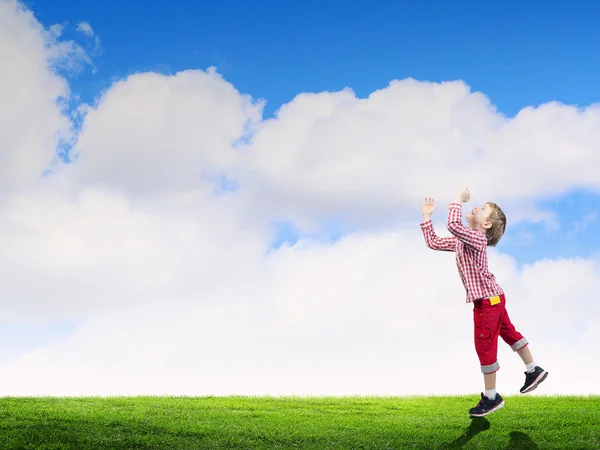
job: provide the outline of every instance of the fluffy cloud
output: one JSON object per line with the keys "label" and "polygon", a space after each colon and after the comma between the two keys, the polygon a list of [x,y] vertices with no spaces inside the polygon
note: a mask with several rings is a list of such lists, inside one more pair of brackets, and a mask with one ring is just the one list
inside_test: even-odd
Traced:
{"label": "fluffy cloud", "polygon": [[4,251],[0,257],[0,278],[7,301],[0,304],[2,316],[13,320],[74,318],[125,302],[135,304],[161,299],[179,302],[191,299],[202,302],[207,301],[207,289],[225,281],[223,276],[231,271],[239,274],[259,261],[263,244],[259,236],[245,233],[228,209],[205,198],[211,194],[197,195],[185,203],[182,199],[172,208],[190,209],[192,213],[165,212],[169,206],[167,202],[158,207],[134,207],[124,196],[93,189],[82,190],[74,199],[65,200],[65,191],[50,191],[33,196],[16,195],[8,205],[8,211],[1,225],[0,241]]}
{"label": "fluffy cloud", "polygon": [[524,109],[515,118],[502,117],[482,93],[473,93],[464,82],[429,83],[409,79],[397,81],[363,99],[358,98],[349,90],[335,93],[301,94],[280,110],[277,118],[261,123],[245,151],[246,159],[239,176],[247,188],[248,202],[271,208],[307,226],[320,218],[341,218],[363,226],[396,224],[408,217],[407,208],[414,208],[419,198],[426,195],[440,199],[443,204],[453,199],[456,189],[465,185],[471,188],[475,204],[493,200],[505,207],[513,223],[523,220],[552,220],[551,214],[534,208],[534,201],[582,187],[593,190],[600,188],[595,169],[600,163],[597,144],[600,140],[600,109],[595,105],[585,109],[554,103]]}
{"label": "fluffy cloud", "polygon": [[[483,382],[472,344],[471,306],[465,303],[451,254],[430,252],[422,243],[416,231],[404,230],[394,234],[350,235],[331,245],[306,243],[274,252],[254,274],[256,282],[233,273],[209,293],[214,302],[151,302],[141,305],[111,305],[89,317],[69,339],[33,351],[2,372],[6,390],[18,394],[190,394],[388,394],[477,392]],[[519,271],[513,259],[492,251],[491,262],[507,292],[512,320],[531,342],[535,359],[552,373],[539,393],[595,393],[593,373],[600,355],[592,339],[598,324],[593,321],[600,311],[592,297],[584,295],[598,288],[600,280],[596,261],[565,261],[541,262]],[[504,394],[516,394],[523,381],[523,366],[517,355],[501,342],[498,387]],[[579,384],[568,382],[573,372],[581,374]],[[570,282],[555,275],[564,273],[572,275]]]}
{"label": "fluffy cloud", "polygon": [[[1,317],[5,324],[33,326],[71,321],[73,333],[14,354],[0,366],[4,394],[279,394],[386,394],[478,392],[482,381],[472,343],[472,322],[451,254],[430,252],[424,245],[419,228],[418,197],[430,194],[440,198],[435,227],[444,234],[445,203],[463,183],[472,187],[475,203],[490,195],[508,201],[511,221],[536,218],[526,210],[534,199],[581,185],[593,189],[597,110],[551,104],[522,112],[512,120],[499,115],[484,95],[472,92],[462,81],[439,84],[400,80],[362,100],[350,92],[301,94],[270,120],[261,120],[261,104],[238,91],[214,71],[184,71],[172,76],[144,72],[115,83],[93,106],[81,105],[84,121],[76,136],[60,101],[69,94],[67,81],[53,71],[53,58],[64,48],[58,27],[46,33],[30,12],[10,0],[0,3],[0,59],[14,62],[0,67],[0,95],[10,100],[0,105],[0,175],[4,191],[0,222]],[[541,393],[597,392],[590,369],[597,368],[598,305],[588,293],[597,291],[599,280],[597,260],[541,261],[523,268],[508,255],[491,250],[491,265],[508,294],[512,319],[531,342],[535,358],[552,372]],[[335,242],[318,242],[305,236],[292,246],[270,249],[272,221],[288,220],[301,229],[319,233],[333,220],[352,230]],[[517,356],[501,343],[499,390],[515,394],[523,381],[523,367]],[[55,165],[52,175],[40,177],[55,158],[57,141],[73,139],[73,164]],[[234,193],[223,189],[224,180],[235,180]],[[573,372],[582,377],[576,386],[570,379]]]}
{"label": "fluffy cloud", "polygon": [[101,98],[97,107],[87,109],[84,123],[72,153],[78,163],[69,168],[69,178],[81,185],[98,185],[145,197],[156,196],[195,189],[206,182],[213,184],[225,176],[237,155],[233,144],[243,136],[247,127],[251,127],[258,120],[261,108],[247,96],[243,96],[212,69],[206,72],[198,71],[181,72],[174,76],[167,76],[151,73],[137,74],[117,83]]}
{"label": "fluffy cloud", "polygon": [[2,197],[9,190],[26,187],[35,182],[55,159],[57,144],[70,138],[70,121],[61,112],[60,101],[69,95],[69,88],[66,80],[55,74],[48,64],[48,60],[55,62],[56,48],[49,39],[50,32],[46,34],[31,12],[23,8],[18,2],[8,0],[0,2],[0,94],[3,103],[0,109],[0,186],[3,192]]}

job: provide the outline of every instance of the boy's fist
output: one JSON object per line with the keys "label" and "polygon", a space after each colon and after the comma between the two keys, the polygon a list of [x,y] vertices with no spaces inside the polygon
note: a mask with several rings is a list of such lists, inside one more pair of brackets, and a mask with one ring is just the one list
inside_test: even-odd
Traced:
{"label": "boy's fist", "polygon": [[460,203],[468,202],[470,199],[470,193],[468,189],[467,188],[463,188],[459,193],[457,198]]}

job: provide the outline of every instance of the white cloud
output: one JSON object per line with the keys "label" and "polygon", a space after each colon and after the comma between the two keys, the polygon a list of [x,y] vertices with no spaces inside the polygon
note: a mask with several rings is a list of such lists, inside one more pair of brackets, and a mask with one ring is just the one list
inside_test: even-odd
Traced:
{"label": "white cloud", "polygon": [[250,126],[259,119],[261,105],[242,95],[212,69],[207,71],[187,71],[170,76],[148,73],[134,75],[115,84],[102,98],[97,107],[88,110],[77,144],[72,151],[78,162],[70,168],[68,176],[80,185],[102,185],[143,196],[154,196],[175,190],[193,189],[227,172],[237,157],[237,151],[231,146],[244,133],[245,127]]}
{"label": "white cloud", "polygon": [[69,87],[64,79],[54,74],[48,66],[48,60],[52,58],[55,52],[55,46],[48,47],[43,35],[43,29],[30,12],[14,1],[2,1],[0,6],[0,96],[2,103],[0,110],[0,185],[3,193],[0,198],[13,188],[28,186],[36,181],[55,159],[55,150],[59,139],[70,139],[70,122],[61,112],[57,102],[69,95]]}
{"label": "white cloud", "polygon": [[51,33],[56,38],[58,38],[63,34],[64,30],[64,25],[59,24],[55,24],[49,27],[50,34]]}
{"label": "white cloud", "polygon": [[[347,236],[333,246],[303,244],[275,252],[247,278],[235,271],[228,272],[225,281],[194,302],[181,302],[175,298],[135,305],[127,302],[109,307],[89,318],[68,341],[38,349],[3,371],[6,389],[14,393],[97,394],[290,394],[386,394],[478,392],[482,381],[472,343],[472,306],[465,304],[451,254],[431,252],[419,239],[419,229],[392,234]],[[567,261],[540,262],[519,272],[511,258],[492,252],[491,261],[508,294],[509,310],[513,321],[530,341],[535,359],[552,373],[537,394],[596,392],[593,375],[600,353],[591,337],[597,328],[598,304],[586,294],[599,288],[598,264],[591,261]],[[498,387],[502,393],[515,394],[523,383],[523,366],[517,356],[501,341]],[[568,382],[573,372],[580,373],[579,384]],[[32,375],[43,371],[43,378]]]}
{"label": "white cloud", "polygon": [[92,28],[89,23],[85,22],[81,22],[77,25],[76,29],[84,34],[89,37],[93,37],[96,35],[95,34]]}
{"label": "white cloud", "polygon": [[583,186],[595,192],[600,186],[595,169],[600,162],[596,148],[600,138],[600,109],[595,105],[585,109],[554,103],[526,109],[511,119],[499,115],[484,95],[472,92],[464,82],[428,83],[409,80],[393,81],[390,86],[360,100],[350,90],[334,93],[302,94],[281,109],[276,118],[262,123],[244,153],[247,157],[239,175],[245,185],[249,202],[309,223],[322,216],[342,217],[364,225],[396,223],[407,216],[406,208],[417,204],[419,197],[427,195],[437,198],[441,204],[453,200],[456,190],[465,185],[470,187],[475,205],[492,199],[506,208],[512,220],[547,218],[548,212],[534,210],[533,202]]}
{"label": "white cloud", "polygon": [[64,25],[52,25],[48,30],[44,30],[42,34],[44,38],[46,46],[47,57],[51,64],[52,70],[64,74],[70,74],[80,72],[87,65],[91,66],[93,71],[96,71],[92,60],[92,53],[96,53],[99,49],[99,39],[94,36],[94,48],[88,51],[81,45],[77,42],[72,40],[59,40],[64,30]]}
{"label": "white cloud", "polygon": [[[498,115],[486,97],[460,82],[438,84],[404,80],[360,100],[351,91],[300,95],[271,120],[261,121],[261,104],[244,95],[214,71],[184,71],[172,76],[142,73],[117,82],[92,106],[82,106],[86,116],[74,147],[75,164],[55,167],[54,175],[41,179],[39,175],[54,158],[57,135],[71,140],[71,124],[55,102],[68,94],[68,84],[47,65],[64,43],[45,40],[45,32],[30,13],[13,2],[0,3],[0,59],[12,62],[0,68],[0,118],[0,178],[4,192],[0,214],[0,256],[1,316],[4,323],[33,325],[69,320],[79,325],[73,334],[17,356],[0,366],[1,395],[300,393],[304,394],[386,394],[479,392],[483,383],[472,342],[471,306],[466,304],[452,255],[426,249],[419,228],[419,196],[437,196],[436,228],[444,234],[445,204],[464,183],[472,188],[475,204],[494,196],[506,202],[510,221],[553,219],[531,206],[536,199],[582,184],[594,190],[598,181],[590,175],[595,163],[597,109],[582,112],[565,105],[547,105],[510,119]],[[538,393],[599,393],[592,377],[600,361],[597,345],[599,308],[592,295],[599,287],[598,260],[541,261],[522,268],[510,256],[491,250],[491,267],[508,293],[511,319],[532,343],[533,356],[552,373]],[[317,229],[332,217],[355,231],[332,244],[302,239],[295,245],[268,252],[270,221],[284,218],[305,229]],[[524,378],[521,361],[501,342],[499,391],[516,394]],[[221,175],[237,179],[239,192],[213,195]],[[246,132],[252,136],[248,144],[240,144]]]}
{"label": "white cloud", "polygon": [[7,206],[7,212],[0,224],[0,241],[5,250],[0,256],[1,278],[5,296],[20,301],[0,303],[1,316],[19,321],[82,317],[123,303],[136,304],[174,298],[174,302],[203,301],[221,283],[227,283],[230,270],[242,274],[259,262],[264,243],[260,236],[244,232],[243,226],[229,209],[227,203],[217,204],[208,192],[199,192],[188,199],[180,198],[175,202],[136,206],[124,196],[95,189],[84,189],[74,196],[64,189],[58,189],[47,183],[45,193],[15,196]]}
{"label": "white cloud", "polygon": [[92,56],[96,56],[100,54],[101,50],[100,38],[94,31],[91,26],[88,22],[81,22],[77,24],[76,30],[83,34],[89,39],[93,42],[92,47],[88,50]]}

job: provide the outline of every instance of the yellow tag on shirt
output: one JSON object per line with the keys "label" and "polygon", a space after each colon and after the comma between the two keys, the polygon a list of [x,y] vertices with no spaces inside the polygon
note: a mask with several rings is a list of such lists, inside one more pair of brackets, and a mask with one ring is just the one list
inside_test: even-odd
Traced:
{"label": "yellow tag on shirt", "polygon": [[490,297],[490,305],[494,305],[500,303],[500,301],[501,301],[499,296],[493,296],[495,297]]}

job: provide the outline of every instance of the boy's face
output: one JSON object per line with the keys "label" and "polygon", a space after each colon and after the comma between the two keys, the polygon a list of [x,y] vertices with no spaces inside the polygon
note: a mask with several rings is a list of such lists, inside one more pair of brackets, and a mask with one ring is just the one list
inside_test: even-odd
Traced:
{"label": "boy's face", "polygon": [[492,211],[490,205],[487,203],[480,207],[476,207],[469,213],[466,216],[469,227],[474,229],[485,230],[490,228],[491,224],[488,220],[489,216]]}

